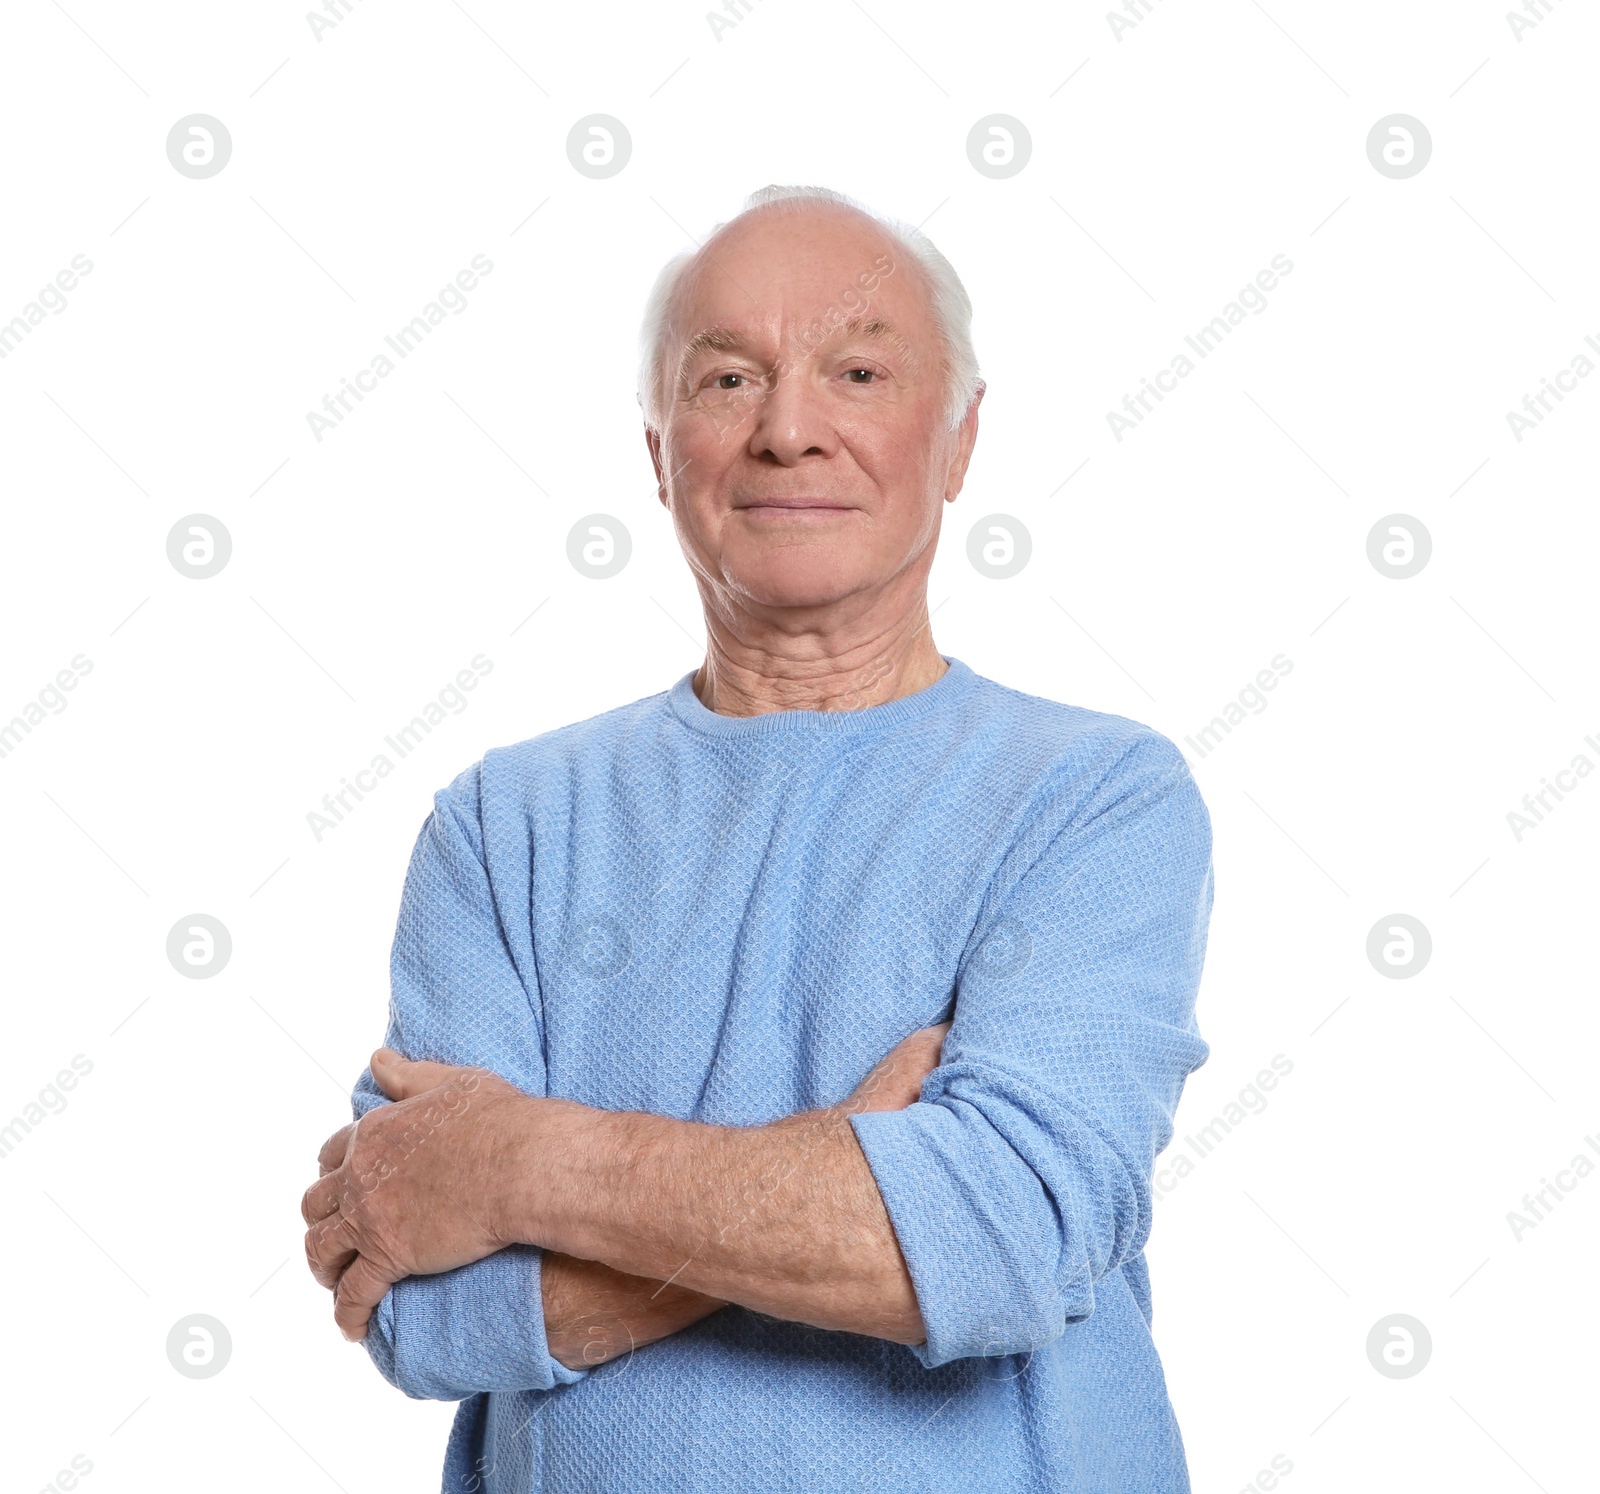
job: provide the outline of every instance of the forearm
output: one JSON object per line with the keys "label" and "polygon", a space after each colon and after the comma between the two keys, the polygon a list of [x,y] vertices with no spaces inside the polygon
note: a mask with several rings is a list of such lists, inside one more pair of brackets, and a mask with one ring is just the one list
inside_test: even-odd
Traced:
{"label": "forearm", "polygon": [[785,1319],[913,1344],[925,1337],[914,1291],[880,1195],[843,1107],[804,1114],[761,1127],[713,1126],[642,1114],[608,1112],[560,1100],[531,1100],[525,1144],[517,1149],[511,1208],[516,1238],[631,1275],[664,1282]]}
{"label": "forearm", "polygon": [[[335,1292],[335,1319],[348,1337],[359,1338],[386,1294],[409,1295],[406,1278],[438,1277],[463,1298],[462,1322],[489,1312],[468,1348],[479,1349],[509,1326],[510,1378],[482,1355],[415,1378],[407,1393],[454,1398],[473,1389],[548,1388],[552,1369],[576,1371],[677,1331],[731,1301],[777,1317],[917,1344],[924,1336],[919,1308],[883,1201],[849,1122],[854,1114],[911,1107],[937,1059],[948,1022],[913,1031],[879,1062],[840,1106],[759,1127],[726,1127],[594,1109],[568,1100],[537,1098],[487,1070],[412,1060],[385,1048],[372,1055],[372,1076],[388,1100],[328,1140],[319,1161],[323,1175],[302,1198],[308,1261],[317,1280]],[[510,1324],[498,1305],[515,1303]]]}
{"label": "forearm", "polygon": [[589,1369],[678,1332],[722,1307],[725,1302],[679,1285],[626,1274],[595,1261],[547,1251],[541,1266],[541,1291],[546,1337],[550,1355],[570,1369]]}

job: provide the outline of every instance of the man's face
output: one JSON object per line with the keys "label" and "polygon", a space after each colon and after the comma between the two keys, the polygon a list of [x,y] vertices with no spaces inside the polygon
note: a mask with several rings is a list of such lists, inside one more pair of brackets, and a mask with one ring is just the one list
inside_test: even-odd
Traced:
{"label": "man's face", "polygon": [[709,241],[679,292],[667,346],[662,432],[647,433],[664,503],[671,511],[683,550],[704,588],[758,609],[824,607],[854,597],[866,603],[897,582],[920,586],[932,561],[943,503],[958,494],[977,429],[976,405],[954,432],[945,429],[945,365],[924,274],[867,217],[847,210],[819,207],[802,211],[770,209],[749,214]]}

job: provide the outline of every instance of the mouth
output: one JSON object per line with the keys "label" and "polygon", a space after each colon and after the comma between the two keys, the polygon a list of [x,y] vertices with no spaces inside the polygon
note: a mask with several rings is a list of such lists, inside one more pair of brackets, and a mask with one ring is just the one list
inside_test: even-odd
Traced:
{"label": "mouth", "polygon": [[772,496],[749,502],[735,503],[734,509],[758,519],[804,518],[808,517],[825,518],[853,511],[854,506],[829,500],[822,497],[802,495],[798,496]]}

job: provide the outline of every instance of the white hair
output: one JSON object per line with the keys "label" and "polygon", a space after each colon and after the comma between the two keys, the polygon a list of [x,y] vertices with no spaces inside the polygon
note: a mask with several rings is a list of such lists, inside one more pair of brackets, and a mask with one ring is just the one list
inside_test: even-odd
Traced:
{"label": "white hair", "polygon": [[[740,215],[779,204],[799,209],[827,204],[855,210],[871,219],[927,277],[936,329],[943,347],[945,367],[945,416],[948,429],[956,428],[983,386],[971,337],[972,304],[953,266],[919,228],[879,214],[844,194],[824,187],[769,185],[749,195]],[[685,251],[667,262],[658,275],[648,300],[642,326],[638,397],[647,427],[659,432],[663,418],[662,402],[675,297],[698,251]],[[729,225],[725,222],[715,225],[714,233]]]}

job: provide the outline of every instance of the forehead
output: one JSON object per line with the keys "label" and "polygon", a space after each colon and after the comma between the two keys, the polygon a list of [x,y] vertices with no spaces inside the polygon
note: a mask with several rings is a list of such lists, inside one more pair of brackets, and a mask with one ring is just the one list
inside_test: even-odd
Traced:
{"label": "forehead", "polygon": [[796,210],[776,207],[745,214],[709,239],[686,272],[676,299],[673,320],[680,344],[704,328],[768,329],[825,318],[833,322],[870,310],[887,318],[914,345],[934,337],[931,302],[921,270],[896,241],[866,215],[829,205]]}

